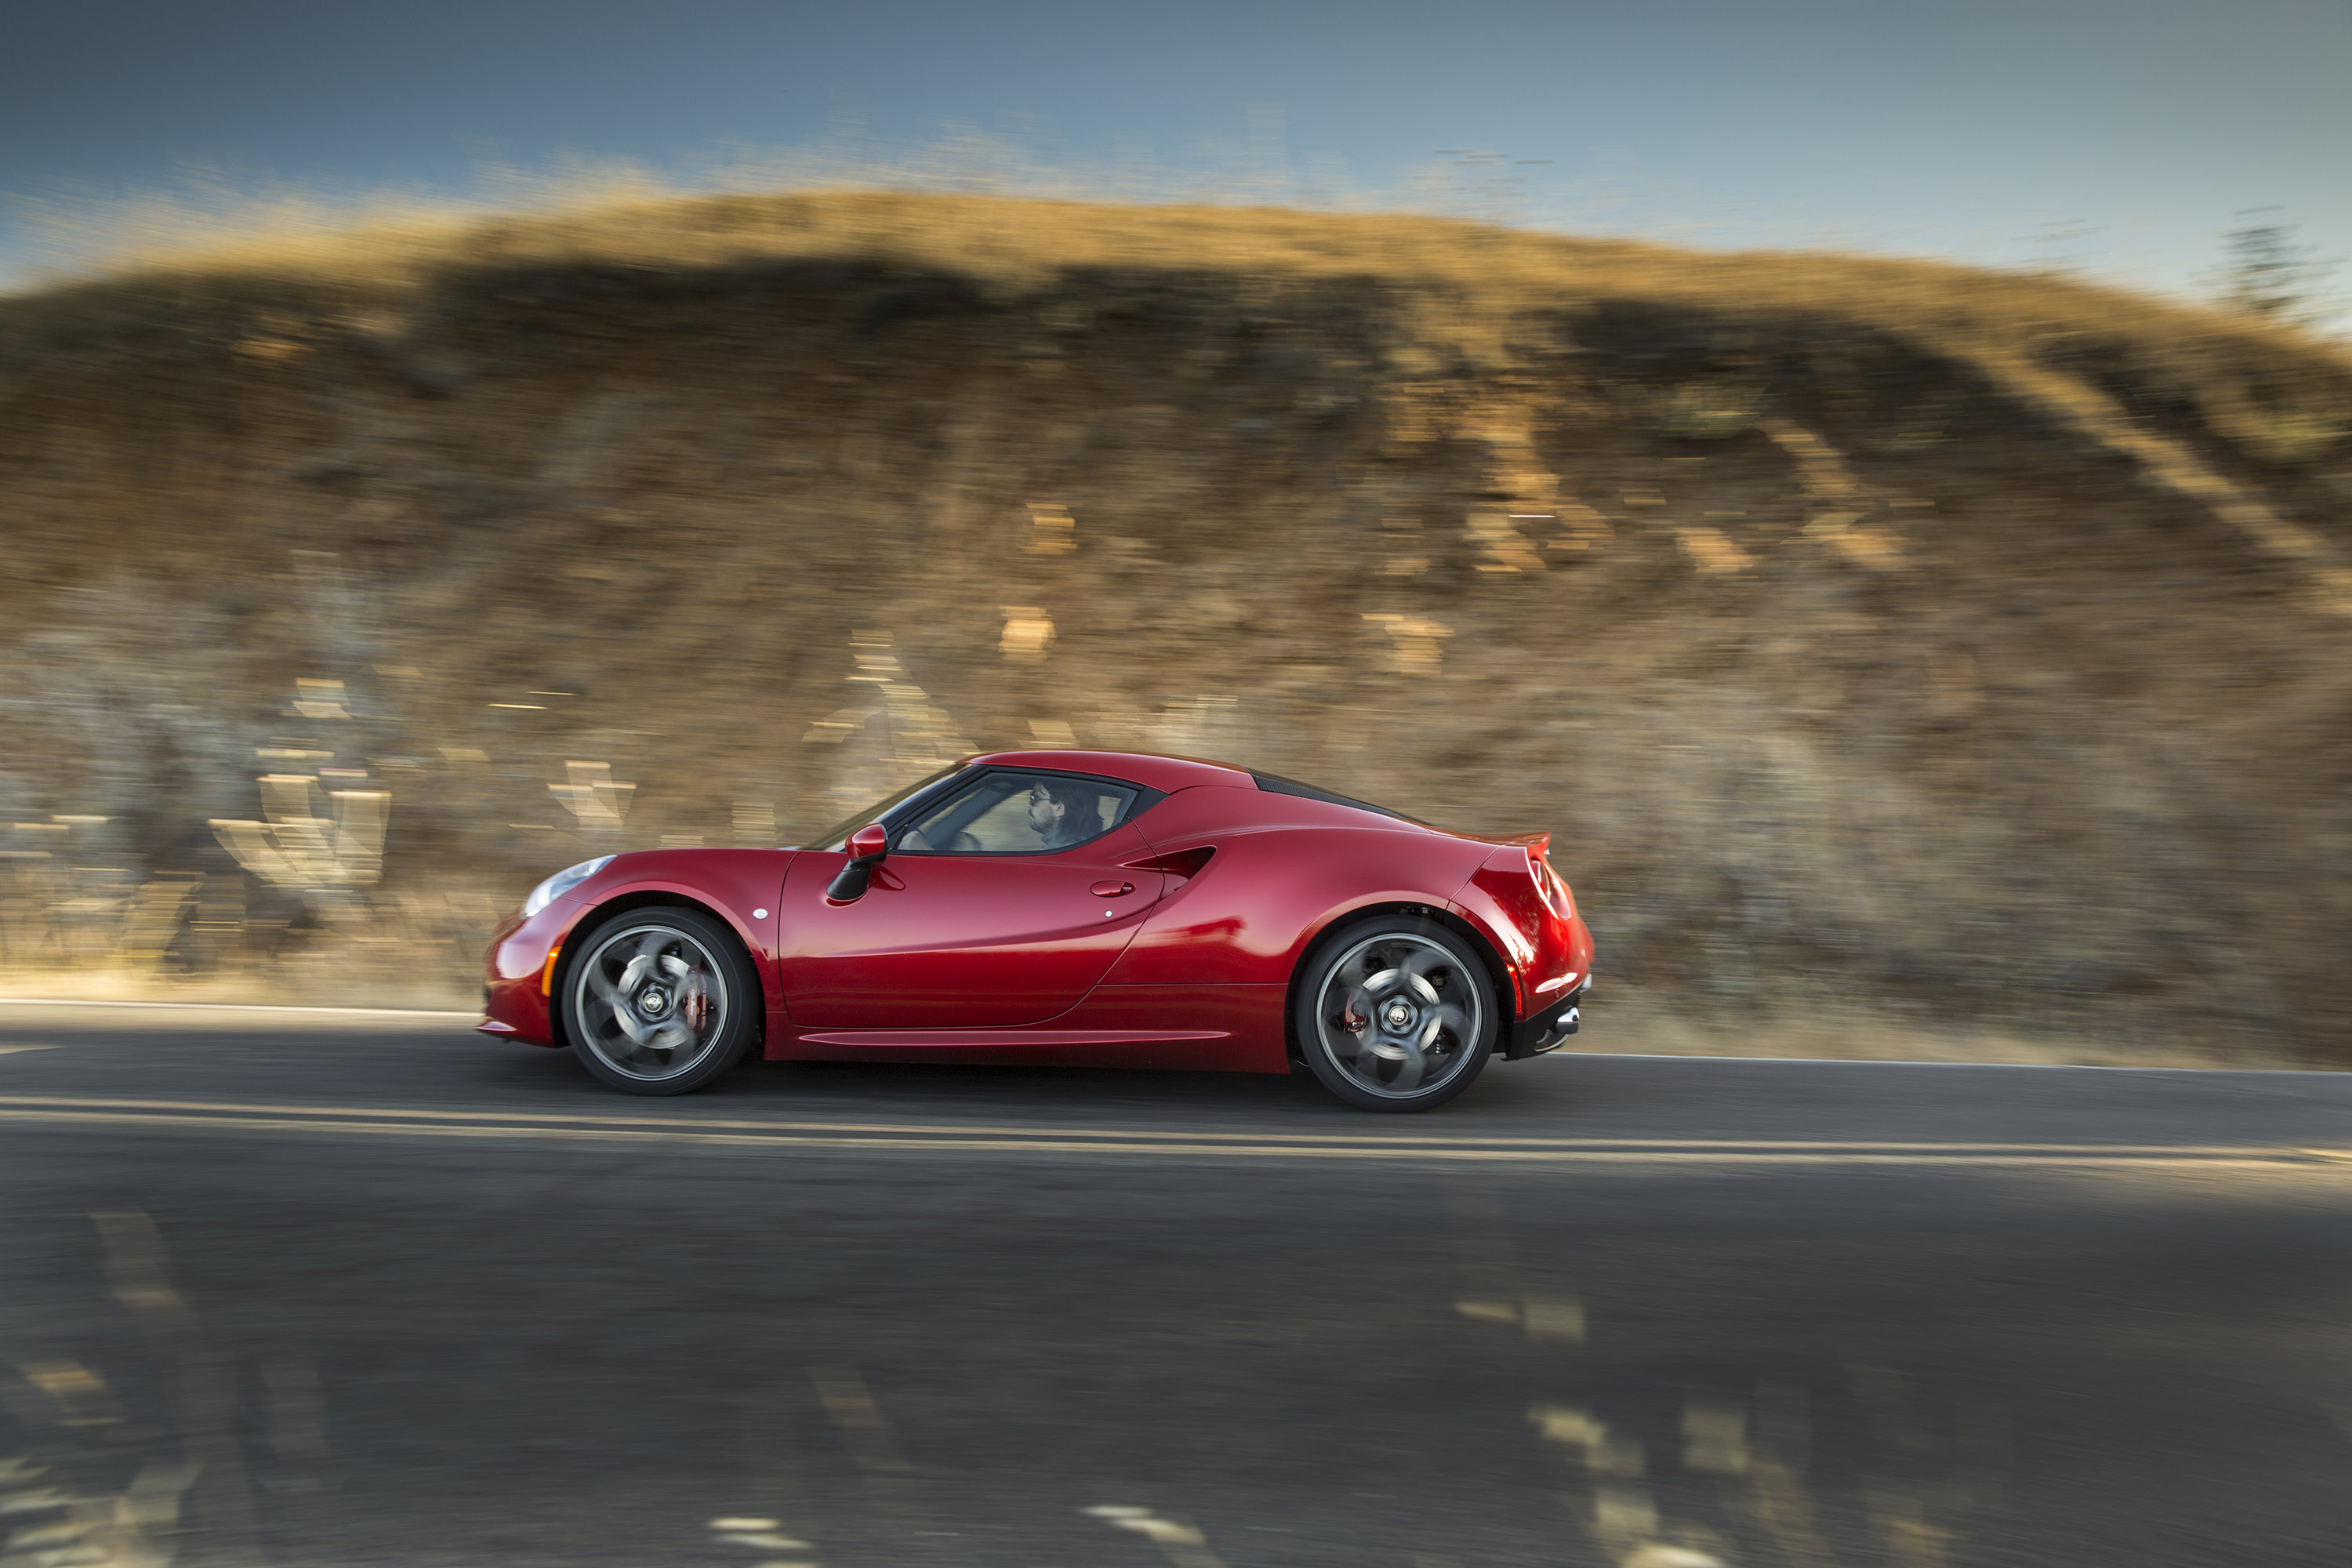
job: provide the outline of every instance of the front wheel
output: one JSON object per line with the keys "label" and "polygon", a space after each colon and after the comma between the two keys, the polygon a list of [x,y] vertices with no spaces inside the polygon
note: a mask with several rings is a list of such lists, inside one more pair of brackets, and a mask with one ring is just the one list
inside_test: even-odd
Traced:
{"label": "front wheel", "polygon": [[736,1063],[753,1037],[760,994],[756,974],[734,933],[709,916],[681,907],[653,907],[622,912],[589,932],[568,973],[562,994],[564,1029],[584,1068],[608,1087],[640,1095],[676,1095],[699,1090]]}
{"label": "front wheel", "polygon": [[1296,1005],[1298,1039],[1309,1070],[1337,1097],[1360,1110],[1415,1112],[1439,1105],[1461,1093],[1480,1072],[1501,1029],[1501,1012],[1488,971],[1465,939],[1425,917],[1381,917],[1347,928],[1318,944],[1307,960]]}

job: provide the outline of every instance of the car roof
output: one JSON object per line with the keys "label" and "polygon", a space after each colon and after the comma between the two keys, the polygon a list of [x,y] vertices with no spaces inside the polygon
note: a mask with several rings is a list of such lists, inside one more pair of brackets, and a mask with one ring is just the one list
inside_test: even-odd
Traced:
{"label": "car roof", "polygon": [[1256,788],[1256,781],[1247,770],[1198,759],[1147,753],[1069,749],[1004,752],[971,757],[967,765],[1023,768],[1102,775],[1166,793],[1199,786]]}

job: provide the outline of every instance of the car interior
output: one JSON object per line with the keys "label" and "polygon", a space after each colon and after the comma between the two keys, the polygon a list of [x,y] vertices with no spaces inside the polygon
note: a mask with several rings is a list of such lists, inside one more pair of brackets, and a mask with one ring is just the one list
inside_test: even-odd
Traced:
{"label": "car interior", "polygon": [[[893,837],[893,851],[962,855],[1030,855],[1056,852],[1095,839],[1127,819],[1146,792],[1131,785],[1068,775],[993,771],[900,827]],[[1038,823],[1053,817],[1052,836]]]}

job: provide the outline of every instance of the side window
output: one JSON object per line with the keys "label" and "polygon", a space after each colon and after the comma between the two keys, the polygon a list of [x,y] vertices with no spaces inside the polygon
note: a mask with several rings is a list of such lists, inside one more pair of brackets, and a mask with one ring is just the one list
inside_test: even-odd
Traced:
{"label": "side window", "polygon": [[927,804],[917,816],[895,830],[894,851],[966,855],[1041,855],[1085,844],[1127,819],[1145,793],[1135,786],[1064,774],[993,772],[937,804]]}

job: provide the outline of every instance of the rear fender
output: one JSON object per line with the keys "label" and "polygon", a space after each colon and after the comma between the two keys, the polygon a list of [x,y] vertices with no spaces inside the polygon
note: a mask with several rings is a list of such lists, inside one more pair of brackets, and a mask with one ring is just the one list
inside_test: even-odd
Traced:
{"label": "rear fender", "polygon": [[[1396,915],[1428,920],[1475,944],[1500,994],[1514,990],[1517,984],[1492,934],[1465,916],[1453,902],[1422,898],[1370,899],[1337,912],[1320,923],[1302,945],[1302,961],[1324,938],[1360,920],[1381,915]],[[1297,993],[1307,973],[1303,963],[1294,966],[1284,1011],[1285,1041],[1292,1059],[1303,1059],[1296,1026]],[[1507,1041],[1511,1029],[1507,1022],[1502,1037]]]}
{"label": "rear fender", "polygon": [[1510,993],[1508,999],[1514,1019],[1525,1017],[1528,1005],[1529,971],[1535,957],[1535,945],[1515,919],[1510,889],[1480,888],[1475,876],[1447,906],[1450,911],[1473,930],[1497,957]]}
{"label": "rear fender", "polygon": [[1488,941],[1507,969],[1513,992],[1514,1017],[1522,1020],[1559,998],[1538,992],[1542,983],[1568,973],[1590,972],[1591,940],[1578,915],[1563,912],[1548,901],[1538,881],[1534,864],[1546,847],[1542,838],[1532,837],[1494,851],[1454,896],[1453,909]]}
{"label": "rear fender", "polygon": [[[1477,868],[1484,847],[1416,830],[1390,832],[1350,826],[1346,828],[1274,826],[1202,834],[1197,841],[1216,848],[1199,874],[1165,896],[1103,983],[1107,984],[1289,984],[1307,949],[1335,925],[1371,910],[1409,905],[1448,909],[1447,896]],[[1154,847],[1165,855],[1192,847],[1193,839],[1153,837]]]}

